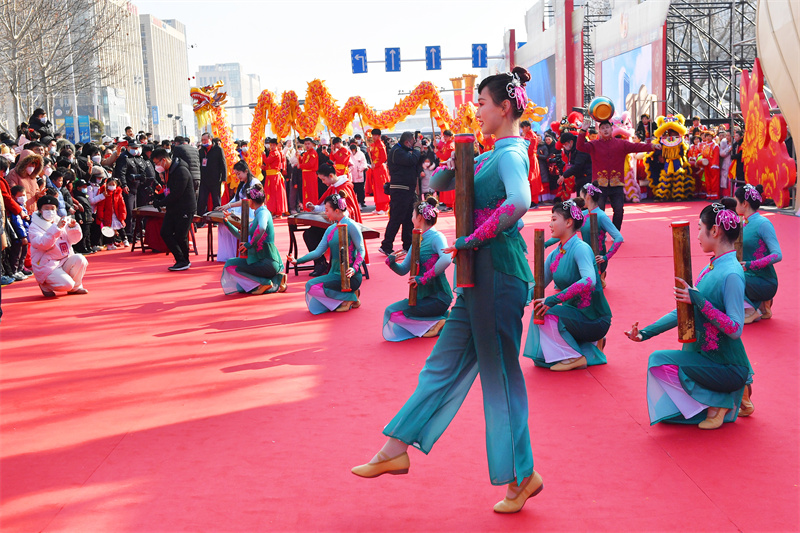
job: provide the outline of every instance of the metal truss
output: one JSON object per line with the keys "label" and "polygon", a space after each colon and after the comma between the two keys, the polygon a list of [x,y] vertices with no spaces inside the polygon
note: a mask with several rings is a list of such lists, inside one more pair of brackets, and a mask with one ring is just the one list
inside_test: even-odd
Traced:
{"label": "metal truss", "polygon": [[699,1],[681,0],[671,0],[667,18],[666,103],[667,113],[680,113],[686,117],[699,116],[705,123],[729,122],[739,107],[739,74],[741,70],[751,68],[756,54],[755,34],[756,0]]}

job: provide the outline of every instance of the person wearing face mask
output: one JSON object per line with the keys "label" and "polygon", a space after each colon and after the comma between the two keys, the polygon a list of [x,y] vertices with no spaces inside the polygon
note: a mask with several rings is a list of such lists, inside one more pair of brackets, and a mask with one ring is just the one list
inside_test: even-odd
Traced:
{"label": "person wearing face mask", "polygon": [[173,159],[180,159],[186,164],[192,179],[193,187],[196,195],[198,192],[201,179],[201,169],[198,151],[194,146],[188,144],[188,139],[178,135],[174,140],[174,145],[172,149],[172,153]]}
{"label": "person wearing face mask", "polygon": [[198,151],[200,163],[200,181],[198,197],[198,211],[205,212],[217,208],[221,203],[221,185],[227,181],[227,169],[224,154],[221,148],[213,144],[210,133],[206,132],[201,136],[201,146]]}
{"label": "person wearing face mask", "polygon": [[91,225],[94,220],[92,205],[88,196],[89,184],[83,180],[76,180],[73,185],[72,195],[75,202],[80,208],[76,210],[75,218],[81,228],[83,236],[81,240],[75,246],[78,253],[85,254],[91,254],[95,253],[91,244]]}
{"label": "person wearing face mask", "polygon": [[56,210],[58,202],[54,197],[46,195],[37,200],[37,212],[33,213],[29,231],[29,238],[33,273],[45,297],[53,297],[58,292],[65,291],[69,294],[88,294],[82,283],[88,263],[85,257],[73,251],[72,245],[80,241],[82,237],[81,228],[75,220],[58,217]]}
{"label": "person wearing face mask", "polygon": [[20,153],[19,160],[13,170],[9,173],[7,178],[10,185],[20,185],[24,187],[26,193],[27,201],[26,208],[29,212],[33,212],[36,208],[36,201],[44,195],[46,185],[43,180],[41,184],[37,183],[37,178],[41,175],[44,164],[42,158],[38,155],[30,151],[25,150]]}
{"label": "person wearing face mask", "polygon": [[145,163],[141,156],[142,148],[137,142],[131,141],[128,146],[127,153],[119,157],[115,165],[113,177],[121,184],[127,217],[125,221],[126,242],[133,240],[133,212],[138,206],[138,201],[139,189],[145,179]]}
{"label": "person wearing face mask", "polygon": [[36,108],[29,120],[29,126],[37,132],[42,138],[47,136],[52,137],[54,133],[54,129],[52,123],[47,119],[46,112],[40,108]]}
{"label": "person wearing face mask", "polygon": [[9,247],[8,258],[9,274],[17,281],[24,280],[33,273],[25,269],[24,264],[28,249],[28,233],[30,218],[27,211],[23,207],[27,201],[23,186],[16,185],[11,188],[11,194],[14,198],[16,203],[22,210],[21,214],[13,215],[7,213],[8,220],[10,221],[11,229],[10,235],[12,243]]}
{"label": "person wearing face mask", "polygon": [[103,237],[108,250],[112,250],[116,249],[116,242],[123,241],[122,246],[127,247],[129,243],[125,235],[121,230],[125,229],[127,217],[126,204],[123,193],[116,179],[112,178],[106,182],[104,194],[105,198],[97,204],[97,220],[101,229],[105,227],[110,227],[115,233],[115,237]]}
{"label": "person wearing face mask", "polygon": [[180,271],[190,269],[188,235],[193,216],[196,211],[196,197],[193,186],[193,180],[187,164],[179,158],[173,158],[162,149],[153,151],[152,160],[158,173],[162,175],[166,186],[162,193],[154,199],[153,204],[156,208],[165,207],[166,211],[160,234],[165,244],[173,255],[176,263],[167,269],[171,271]]}

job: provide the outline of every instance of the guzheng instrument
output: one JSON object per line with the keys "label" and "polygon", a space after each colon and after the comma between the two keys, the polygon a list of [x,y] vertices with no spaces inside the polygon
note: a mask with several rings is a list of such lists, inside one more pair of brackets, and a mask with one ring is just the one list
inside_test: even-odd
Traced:
{"label": "guzheng instrument", "polygon": [[[545,255],[545,242],[543,229],[534,229],[534,288],[533,295],[534,299],[540,299],[544,297],[545,287],[545,273],[544,269]],[[534,312],[534,324],[544,324],[544,312]]]}
{"label": "guzheng instrument", "polygon": [[350,279],[346,274],[350,268],[349,239],[348,228],[347,224],[341,223],[337,225],[339,252],[340,269],[342,292],[351,292]]}
{"label": "guzheng instrument", "polygon": [[[690,223],[686,221],[672,223],[674,270],[675,277],[681,278],[691,285],[692,278],[690,232]],[[678,336],[679,343],[690,343],[696,341],[694,312],[692,304],[677,302]]]}
{"label": "guzheng instrument", "polygon": [[[455,188],[455,203],[456,237],[466,237],[472,234],[474,230],[474,134],[456,134],[455,139],[455,161],[456,165]],[[471,248],[467,250],[459,250],[456,256],[456,287],[474,287],[475,282],[474,263],[474,252]]]}
{"label": "guzheng instrument", "polygon": [[[422,230],[414,228],[412,235],[411,256],[410,260],[411,262],[409,275],[411,279],[414,279],[419,273],[420,250],[422,234]],[[416,306],[417,302],[417,286],[409,286],[408,306]]]}

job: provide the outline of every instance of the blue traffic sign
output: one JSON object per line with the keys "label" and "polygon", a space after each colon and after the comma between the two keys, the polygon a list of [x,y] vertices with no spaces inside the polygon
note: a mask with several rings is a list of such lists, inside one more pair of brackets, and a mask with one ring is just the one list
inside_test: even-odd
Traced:
{"label": "blue traffic sign", "polygon": [[395,48],[385,48],[385,63],[387,72],[400,72],[401,68],[400,67],[401,63],[400,58],[400,48],[399,47]]}
{"label": "blue traffic sign", "polygon": [[367,73],[367,60],[366,49],[352,49],[351,52],[351,57],[352,73],[354,74]]}
{"label": "blue traffic sign", "polygon": [[154,125],[159,125],[159,113],[158,106],[152,106],[152,121]]}
{"label": "blue traffic sign", "polygon": [[483,44],[472,44],[472,68],[487,68],[488,64],[487,57],[487,46],[484,42]]}
{"label": "blue traffic sign", "polygon": [[425,52],[426,70],[441,70],[441,46],[425,46]]}

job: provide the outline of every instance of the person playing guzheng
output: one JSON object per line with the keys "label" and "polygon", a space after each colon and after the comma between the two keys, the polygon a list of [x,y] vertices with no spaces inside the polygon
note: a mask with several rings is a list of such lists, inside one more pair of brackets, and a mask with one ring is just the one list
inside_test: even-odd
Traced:
{"label": "person playing guzheng", "polygon": [[[454,297],[445,273],[452,261],[450,254],[442,252],[448,247],[446,237],[434,228],[438,217],[438,201],[432,197],[424,202],[418,202],[414,205],[412,219],[415,230],[421,231],[418,269],[414,278],[408,281],[416,290],[416,303],[412,306],[407,298],[389,305],[384,312],[383,325],[383,337],[388,341],[402,341],[417,337],[433,337],[439,335],[448,314],[448,309]],[[415,254],[414,243],[408,253],[402,252],[391,254],[386,258],[386,263],[392,271],[401,276],[407,276],[410,272],[412,258]]]}
{"label": "person playing guzheng", "polygon": [[[239,244],[239,252],[246,257],[235,257],[227,260],[222,270],[221,284],[225,294],[244,293],[257,295],[267,293],[286,291],[286,276],[283,272],[283,264],[274,241],[274,228],[271,214],[265,205],[266,198],[263,186],[258,182],[246,192],[254,211],[254,216],[250,222],[247,242]],[[226,214],[224,221],[229,231],[239,240],[240,231],[231,224]]]}
{"label": "person playing guzheng", "polygon": [[[741,265],[737,259],[734,245],[741,229],[741,223],[735,211],[736,205],[732,198],[724,198],[702,209],[699,217],[698,240],[704,253],[713,254],[710,263],[702,269],[693,287],[686,280],[676,277],[674,292],[676,302],[693,306],[695,342],[684,343],[681,350],[657,350],[649,356],[647,380],[647,400],[651,424],[666,422],[698,425],[702,429],[717,429],[725,422],[734,422],[738,416],[752,414],[753,407],[748,394],[743,402],[752,371],[741,337],[744,321],[745,276]],[[673,310],[654,323],[640,330],[637,321],[624,335],[639,343],[678,326],[677,311]]]}
{"label": "person playing guzheng", "polygon": [[[318,246],[311,252],[295,260],[290,253],[287,257],[287,262],[299,264],[322,257],[326,250],[330,250],[331,267],[328,273],[307,281],[305,292],[306,303],[310,312],[316,315],[332,311],[344,312],[362,305],[359,299],[362,276],[360,268],[364,260],[365,252],[363,239],[359,225],[348,216],[346,193],[342,192],[328,196],[325,200],[325,214],[332,223],[325,232]],[[340,251],[339,225],[346,225],[348,240],[347,260],[350,267],[343,273],[349,280],[349,290],[344,290],[341,267],[343,260]]]}

